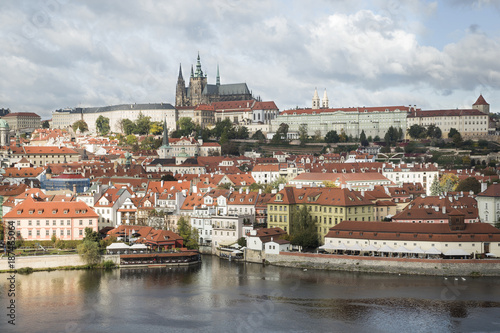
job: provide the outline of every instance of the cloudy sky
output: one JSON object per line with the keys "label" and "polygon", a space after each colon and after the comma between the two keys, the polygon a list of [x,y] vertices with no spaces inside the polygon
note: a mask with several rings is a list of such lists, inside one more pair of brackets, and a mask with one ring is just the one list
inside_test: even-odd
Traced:
{"label": "cloudy sky", "polygon": [[0,6],[0,107],[10,108],[12,112],[35,112],[48,120],[53,110],[66,107],[111,105],[124,103],[175,102],[175,88],[180,63],[185,78],[189,78],[190,66],[195,63],[198,51],[209,83],[215,83],[216,68],[219,63],[222,83],[246,82],[254,95],[266,100],[274,100],[280,109],[311,106],[311,100],[315,87],[321,95],[326,88],[332,107],[396,105],[416,105],[424,109],[470,107],[481,93],[490,104],[492,112],[500,112],[500,0],[457,0],[435,1],[413,0],[318,0],[314,1],[224,0],[177,1],[129,0],[104,1],[35,0],[31,1],[1,1]]}

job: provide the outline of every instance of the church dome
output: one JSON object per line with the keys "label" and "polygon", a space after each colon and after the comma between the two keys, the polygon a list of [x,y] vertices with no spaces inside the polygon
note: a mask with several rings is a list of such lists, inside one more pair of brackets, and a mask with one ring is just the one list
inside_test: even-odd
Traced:
{"label": "church dome", "polygon": [[5,128],[9,129],[9,125],[8,125],[7,121],[3,120],[5,119],[0,119],[0,128]]}

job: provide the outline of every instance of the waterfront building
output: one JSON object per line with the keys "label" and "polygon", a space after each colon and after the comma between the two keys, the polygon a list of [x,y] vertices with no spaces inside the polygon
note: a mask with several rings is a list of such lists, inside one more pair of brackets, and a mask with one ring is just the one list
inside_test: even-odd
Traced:
{"label": "waterfront building", "polygon": [[484,223],[488,223],[492,225],[496,225],[500,223],[500,185],[498,182],[487,187],[487,189],[478,194],[476,198],[478,206],[479,212],[479,217],[480,221]]}
{"label": "waterfront building", "polygon": [[276,241],[283,238],[287,233],[282,229],[278,227],[273,228],[263,228],[252,230],[246,235],[247,241],[247,248],[251,250],[260,251],[265,251],[265,244],[272,241]]}
{"label": "waterfront building", "polygon": [[277,193],[275,197],[268,202],[268,227],[278,227],[290,234],[292,231],[292,221],[294,213],[304,205],[310,213],[315,224],[319,235],[323,238],[327,234],[330,227],[336,225],[345,220],[352,221],[373,221],[375,205],[369,200],[363,196],[361,192],[353,191],[346,188],[320,188],[310,187],[304,188],[286,187]]}
{"label": "waterfront building", "polygon": [[85,234],[84,230],[88,227],[94,231],[98,231],[98,214],[84,202],[80,201],[35,201],[32,199],[27,199],[15,207],[3,217],[5,222],[14,224],[18,236],[25,240],[48,241],[53,236],[63,240],[80,240],[84,238]]}
{"label": "waterfront building", "polygon": [[461,216],[449,215],[449,222],[436,224],[430,223],[415,224],[411,223],[346,221],[331,228],[325,238],[325,244],[334,249],[350,250],[357,253],[364,252],[386,256],[423,256],[427,255],[464,258],[472,258],[481,255],[488,255],[500,256],[500,231],[487,223],[478,223],[466,224]]}
{"label": "waterfront building", "polygon": [[[411,109],[408,115],[407,124],[408,128],[415,124],[427,127],[432,124],[440,128],[445,139],[451,128],[455,128],[463,137],[472,137],[485,136],[489,134],[489,105],[481,94],[470,109],[451,109],[429,110]],[[494,132],[494,128],[491,130]]]}

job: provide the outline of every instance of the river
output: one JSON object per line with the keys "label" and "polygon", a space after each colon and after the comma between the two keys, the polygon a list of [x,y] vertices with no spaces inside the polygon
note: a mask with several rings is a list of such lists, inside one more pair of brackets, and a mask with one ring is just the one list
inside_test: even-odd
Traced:
{"label": "river", "polygon": [[[222,332],[481,332],[500,332],[500,279],[495,277],[469,278],[461,279],[425,276],[410,276],[307,270],[231,262],[205,255],[199,266],[167,268],[37,272],[29,275],[15,275],[15,297],[8,297],[8,274],[0,274],[1,332]],[[8,324],[7,307],[11,299],[15,300],[15,326]]]}

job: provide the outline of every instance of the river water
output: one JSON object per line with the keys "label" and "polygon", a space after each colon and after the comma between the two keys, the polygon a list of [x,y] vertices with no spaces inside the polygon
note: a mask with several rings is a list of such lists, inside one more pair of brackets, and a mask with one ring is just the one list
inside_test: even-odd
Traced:
{"label": "river water", "polygon": [[[200,266],[166,268],[39,272],[28,275],[16,274],[15,297],[8,297],[8,274],[0,274],[0,332],[253,332],[496,332],[500,332],[500,279],[491,277],[458,279],[452,278],[359,273],[307,270],[231,262],[205,255]],[[15,299],[16,326],[8,324],[7,309],[10,299]]]}

